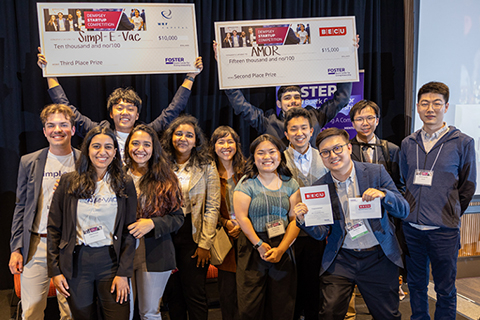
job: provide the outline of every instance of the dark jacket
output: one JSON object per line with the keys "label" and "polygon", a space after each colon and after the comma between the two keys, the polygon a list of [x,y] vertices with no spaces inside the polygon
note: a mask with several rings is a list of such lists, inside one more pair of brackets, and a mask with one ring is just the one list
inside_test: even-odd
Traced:
{"label": "dark jacket", "polygon": [[145,244],[145,252],[147,271],[150,272],[162,272],[172,270],[176,268],[175,250],[172,240],[171,233],[178,231],[184,222],[184,215],[181,208],[162,217],[151,217],[155,227],[148,233],[144,236]]}
{"label": "dark jacket", "polygon": [[[406,183],[406,190],[405,197],[410,205],[410,214],[405,221],[421,225],[434,226],[450,228],[460,228],[460,218],[468,206],[475,192],[476,186],[476,168],[474,139],[463,133],[451,125],[448,132],[438,141],[428,153],[425,152],[422,138],[419,130],[405,138],[402,142],[400,156],[401,173]],[[432,186],[424,186],[413,184],[414,177],[417,166],[417,148],[418,150],[418,169],[431,170],[433,163],[435,162]]]}
{"label": "dark jacket", "polygon": [[[380,139],[375,135],[377,141],[376,146],[376,152],[380,152],[383,154],[377,158],[379,158],[378,164],[382,164],[385,168],[392,178],[396,185],[398,190],[403,194],[405,193],[405,183],[401,178],[399,165],[400,149],[398,146],[388,141]],[[355,137],[349,141],[352,145],[352,150],[351,159],[355,161],[361,162],[365,162],[361,148],[363,144],[358,142],[356,137]],[[385,161],[380,160],[382,156]]]}
{"label": "dark jacket", "polygon": [[[11,252],[21,248],[25,266],[27,262],[32,231],[31,231],[35,218],[37,212],[38,200],[41,190],[43,178],[49,148],[45,148],[23,156],[21,157],[18,174],[16,195],[17,199],[12,223],[10,245]],[[74,156],[75,161],[80,155],[80,151],[73,148]]]}
{"label": "dark jacket", "polygon": [[[48,276],[52,277],[62,274],[68,279],[72,278],[73,270],[73,254],[76,243],[77,207],[78,199],[67,193],[68,186],[72,181],[73,173],[69,173],[62,176],[53,197],[49,213],[47,229],[47,250]],[[135,249],[135,239],[128,231],[127,226],[136,221],[136,210],[137,204],[136,191],[131,177],[126,176],[126,191],[127,197],[121,197],[117,195],[117,212],[115,222],[113,237],[113,245],[116,255],[118,266],[116,276],[131,277],[133,273],[133,261]]]}
{"label": "dark jacket", "polygon": [[[164,131],[173,120],[178,117],[180,113],[184,110],[188,101],[191,91],[182,86],[181,85],[168,107],[162,111],[160,115],[152,122],[147,125],[151,127],[157,132]],[[89,130],[99,125],[110,127],[110,122],[106,120],[100,122],[96,122],[85,116],[78,111],[75,106],[71,105],[61,85],[59,85],[48,90],[50,96],[53,102],[59,104],[65,104],[71,108],[75,115],[76,129],[76,134],[84,139]]]}
{"label": "dark jacket", "polygon": [[[381,200],[382,208],[382,217],[379,219],[368,219],[371,228],[385,255],[395,264],[400,267],[403,267],[401,256],[401,250],[397,239],[395,235],[395,228],[389,218],[389,214],[394,217],[403,219],[409,214],[409,206],[407,202],[401,195],[397,189],[393,181],[382,165],[367,163],[363,163],[354,161],[359,190],[361,195],[369,188],[374,188],[386,193],[386,196]],[[331,173],[329,172],[313,184],[315,185],[328,184],[334,220],[334,224],[308,227],[297,224],[301,229],[306,231],[309,235],[318,240],[323,240],[328,236],[327,244],[324,252],[320,274],[327,270],[336,257],[343,244],[346,234],[344,214],[342,209]]]}

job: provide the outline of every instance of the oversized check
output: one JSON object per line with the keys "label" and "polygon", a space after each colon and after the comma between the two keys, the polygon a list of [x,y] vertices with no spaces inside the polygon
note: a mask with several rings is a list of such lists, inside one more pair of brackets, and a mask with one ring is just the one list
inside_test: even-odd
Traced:
{"label": "oversized check", "polygon": [[114,75],[131,74],[181,73],[195,72],[194,62],[198,54],[197,36],[194,4],[185,4],[117,3],[75,3],[37,3],[37,9],[41,47],[49,63],[43,70],[44,76]]}
{"label": "oversized check", "polygon": [[258,20],[221,22],[215,22],[216,40],[218,44],[218,64],[220,89],[308,84],[313,83],[354,82],[359,80],[359,68],[355,40],[356,36],[355,17],[346,17]]}

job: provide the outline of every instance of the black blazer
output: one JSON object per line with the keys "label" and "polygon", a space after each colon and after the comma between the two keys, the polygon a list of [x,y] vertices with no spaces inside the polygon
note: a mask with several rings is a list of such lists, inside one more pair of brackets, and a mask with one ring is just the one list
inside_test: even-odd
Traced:
{"label": "black blazer", "polygon": [[[47,250],[48,276],[51,277],[62,274],[68,279],[72,278],[73,270],[73,253],[76,241],[77,207],[78,199],[71,195],[67,194],[68,185],[72,182],[73,173],[67,173],[62,176],[53,197],[50,208],[47,229]],[[118,265],[116,276],[131,277],[133,273],[133,261],[135,249],[135,239],[128,231],[127,226],[136,221],[136,210],[137,204],[136,191],[131,177],[126,176],[126,191],[127,197],[119,197],[117,194],[117,202],[118,206],[114,229],[113,242],[114,249],[117,257]]]}
{"label": "black blazer", "polygon": [[184,222],[184,215],[181,208],[162,217],[152,217],[155,227],[149,233],[144,236],[145,244],[146,267],[148,272],[162,272],[172,270],[176,268],[175,250],[172,240],[171,233],[178,231]]}

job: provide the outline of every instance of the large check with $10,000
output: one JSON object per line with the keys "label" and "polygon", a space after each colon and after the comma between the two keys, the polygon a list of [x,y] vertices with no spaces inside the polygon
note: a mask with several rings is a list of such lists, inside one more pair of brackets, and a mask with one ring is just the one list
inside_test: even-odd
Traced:
{"label": "large check with $10,000", "polygon": [[37,8],[41,48],[49,63],[43,70],[45,77],[81,75],[111,75],[134,74],[176,73],[196,72],[194,65],[198,51],[194,4],[109,3],[37,3]]}

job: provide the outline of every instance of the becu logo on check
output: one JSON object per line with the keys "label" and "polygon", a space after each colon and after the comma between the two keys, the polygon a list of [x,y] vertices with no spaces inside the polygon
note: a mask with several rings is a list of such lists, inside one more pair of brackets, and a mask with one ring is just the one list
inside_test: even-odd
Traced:
{"label": "becu logo on check", "polygon": [[346,27],[344,26],[342,27],[331,27],[319,28],[320,37],[325,36],[342,36],[346,35]]}
{"label": "becu logo on check", "polygon": [[366,204],[362,205],[359,205],[359,209],[370,209],[371,208],[371,204]]}
{"label": "becu logo on check", "polygon": [[306,193],[305,195],[305,199],[313,199],[324,198],[325,196],[325,192],[316,192],[312,193]]}

